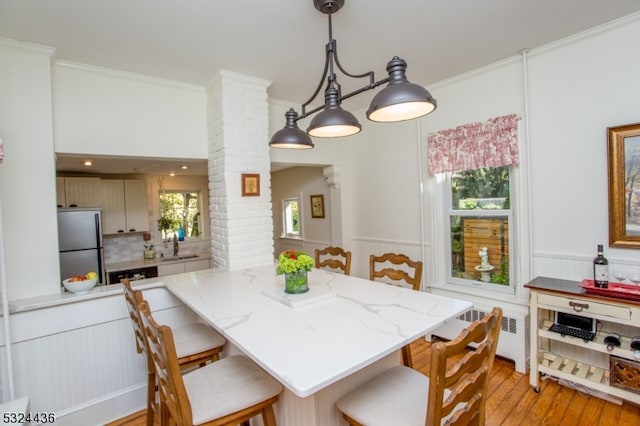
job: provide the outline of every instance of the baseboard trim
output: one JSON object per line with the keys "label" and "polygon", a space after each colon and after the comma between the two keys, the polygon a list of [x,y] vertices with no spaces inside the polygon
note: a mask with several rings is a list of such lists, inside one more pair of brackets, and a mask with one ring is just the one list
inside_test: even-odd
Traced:
{"label": "baseboard trim", "polygon": [[56,413],[56,426],[74,426],[103,425],[146,408],[146,383],[138,385],[127,388],[119,392],[108,395],[65,410],[61,412]]}

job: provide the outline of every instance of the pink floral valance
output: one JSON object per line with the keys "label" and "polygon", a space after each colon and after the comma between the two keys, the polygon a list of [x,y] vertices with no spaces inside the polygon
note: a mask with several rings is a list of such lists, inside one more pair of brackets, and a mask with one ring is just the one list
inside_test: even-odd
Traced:
{"label": "pink floral valance", "polygon": [[429,134],[427,139],[428,149],[428,169],[430,174],[469,170],[487,167],[498,167],[508,165],[518,166],[517,131],[517,123],[520,118],[515,114],[491,118],[484,123],[471,123]]}

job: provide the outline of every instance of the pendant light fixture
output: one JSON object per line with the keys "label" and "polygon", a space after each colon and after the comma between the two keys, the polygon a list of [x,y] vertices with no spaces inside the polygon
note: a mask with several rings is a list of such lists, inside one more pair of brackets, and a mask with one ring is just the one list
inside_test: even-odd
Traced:
{"label": "pendant light fixture", "polygon": [[[309,135],[316,137],[336,137],[349,136],[360,132],[361,126],[355,116],[341,107],[341,102],[344,100],[387,83],[389,84],[374,97],[366,114],[369,120],[380,122],[393,122],[409,120],[426,115],[436,109],[437,102],[424,87],[409,82],[406,77],[407,62],[395,56],[386,66],[389,77],[376,81],[373,71],[355,75],[348,72],[341,66],[337,54],[337,45],[332,33],[332,14],[338,11],[344,4],[345,0],[313,0],[315,8],[328,16],[329,41],[326,46],[325,64],[323,74],[316,89],[308,101],[302,104],[300,116],[292,107],[285,114],[286,122],[285,127],[274,134],[269,145],[278,148],[308,149],[315,147]],[[352,78],[369,78],[369,83],[361,88],[343,95],[334,70],[334,65],[345,75]],[[316,99],[326,79],[327,84],[324,92],[325,104],[308,111],[305,109]],[[317,113],[304,133],[297,125],[297,121]]]}

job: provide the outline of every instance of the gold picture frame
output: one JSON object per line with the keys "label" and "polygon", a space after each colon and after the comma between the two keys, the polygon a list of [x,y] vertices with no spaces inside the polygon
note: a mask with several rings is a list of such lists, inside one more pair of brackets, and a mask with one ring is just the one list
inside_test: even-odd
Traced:
{"label": "gold picture frame", "polygon": [[260,196],[260,174],[242,174],[242,196]]}
{"label": "gold picture frame", "polygon": [[324,196],[321,194],[317,195],[310,195],[311,213],[311,218],[325,218],[324,200]]}
{"label": "gold picture frame", "polygon": [[640,123],[608,128],[608,167],[609,189],[609,243],[610,247],[640,248]]}

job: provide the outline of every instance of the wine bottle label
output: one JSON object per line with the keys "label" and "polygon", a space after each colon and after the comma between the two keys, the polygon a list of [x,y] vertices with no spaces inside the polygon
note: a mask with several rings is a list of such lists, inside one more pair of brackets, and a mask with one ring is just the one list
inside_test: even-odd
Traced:
{"label": "wine bottle label", "polygon": [[594,267],[594,280],[597,286],[606,287],[608,284],[608,265],[600,265],[596,264]]}

